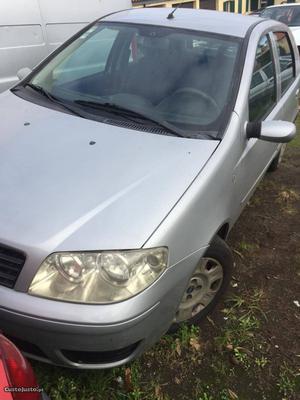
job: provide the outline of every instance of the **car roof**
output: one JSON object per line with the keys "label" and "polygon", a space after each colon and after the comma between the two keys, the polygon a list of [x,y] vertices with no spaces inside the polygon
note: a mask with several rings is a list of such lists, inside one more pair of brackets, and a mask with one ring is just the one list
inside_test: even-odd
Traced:
{"label": "car roof", "polygon": [[127,23],[144,24],[160,26],[194,30],[211,33],[214,33],[244,38],[251,27],[263,21],[261,18],[252,16],[243,16],[240,14],[207,10],[189,9],[177,9],[172,19],[167,19],[167,17],[173,9],[171,8],[137,8],[114,13],[100,20],[105,21]]}
{"label": "car roof", "polygon": [[281,4],[269,6],[264,9],[276,8],[281,7],[285,7],[289,6],[287,7],[296,6],[300,6],[300,3],[284,3],[286,4]]}

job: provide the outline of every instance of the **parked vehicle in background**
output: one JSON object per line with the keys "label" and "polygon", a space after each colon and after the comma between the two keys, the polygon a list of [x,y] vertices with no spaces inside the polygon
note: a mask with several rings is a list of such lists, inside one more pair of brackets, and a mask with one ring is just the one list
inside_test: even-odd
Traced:
{"label": "parked vehicle in background", "polygon": [[0,335],[0,400],[49,400],[48,396],[39,388],[37,381],[31,366],[14,344],[1,334]]}
{"label": "parked vehicle in background", "polygon": [[0,92],[5,90],[17,82],[17,71],[22,67],[27,67],[32,68],[63,42],[85,26],[87,24],[103,16],[115,11],[131,8],[131,0],[34,0],[0,0]]}
{"label": "parked vehicle in background", "polygon": [[247,14],[247,15],[252,16],[260,16],[263,11],[264,11],[265,7],[263,8],[261,8],[254,11],[252,11],[248,13]]}
{"label": "parked vehicle in background", "polygon": [[229,284],[233,265],[232,252],[224,240],[267,170],[278,168],[284,144],[292,139],[296,132],[294,121],[298,113],[299,59],[293,38],[286,25],[270,20],[212,11],[179,9],[173,14],[165,8],[126,10],[106,17],[81,31],[52,54],[13,89],[0,95],[0,189],[0,327],[5,334],[20,340],[26,354],[45,362],[76,368],[110,368],[130,361],[151,346],[169,329],[174,331],[183,323],[196,324],[214,308]]}
{"label": "parked vehicle in background", "polygon": [[300,4],[294,3],[289,3],[276,6],[271,6],[266,8],[260,13],[260,17],[276,20],[285,24],[289,27],[292,32],[297,46],[300,54]]}

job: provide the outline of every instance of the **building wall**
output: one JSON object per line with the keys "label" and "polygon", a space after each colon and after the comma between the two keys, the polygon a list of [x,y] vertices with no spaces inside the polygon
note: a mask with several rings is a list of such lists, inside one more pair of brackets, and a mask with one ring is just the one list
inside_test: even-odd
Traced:
{"label": "building wall", "polygon": [[151,0],[153,1],[145,0],[146,1],[138,0],[133,0],[132,2],[134,7],[167,7],[171,8],[178,5],[182,3],[185,3],[187,7],[188,6],[192,5],[191,9],[192,8],[200,8],[200,0],[185,0],[161,1]]}
{"label": "building wall", "polygon": [[[182,3],[184,8],[184,6],[191,8],[212,9],[220,11],[225,11],[245,14],[251,11],[255,11],[263,6],[281,4],[284,0],[164,0],[132,0],[133,6],[136,7],[168,7],[170,8],[178,5]],[[300,0],[296,0],[295,2],[300,2]]]}

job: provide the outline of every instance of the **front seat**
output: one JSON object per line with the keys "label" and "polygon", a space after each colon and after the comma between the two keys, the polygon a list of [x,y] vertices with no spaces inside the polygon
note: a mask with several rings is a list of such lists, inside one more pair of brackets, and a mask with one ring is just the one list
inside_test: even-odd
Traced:
{"label": "front seat", "polygon": [[[139,44],[139,50],[144,56],[135,64],[129,67],[128,75],[125,84],[125,91],[128,93],[140,96],[151,101],[152,104],[157,104],[164,96],[168,91],[170,84],[170,79],[167,78],[171,72],[170,68],[169,53],[169,40],[166,38],[160,38],[144,37],[142,44]],[[151,84],[155,81],[155,85]]]}

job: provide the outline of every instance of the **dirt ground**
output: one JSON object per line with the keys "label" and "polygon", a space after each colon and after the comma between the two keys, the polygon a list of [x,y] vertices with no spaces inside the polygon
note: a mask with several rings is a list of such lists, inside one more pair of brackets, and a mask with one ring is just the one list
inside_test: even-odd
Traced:
{"label": "dirt ground", "polygon": [[[236,254],[236,267],[235,272],[237,280],[241,285],[243,291],[259,289],[263,294],[261,307],[266,316],[261,328],[260,334],[264,339],[267,345],[265,354],[273,363],[259,377],[257,384],[261,391],[272,388],[273,383],[273,371],[282,366],[285,362],[295,367],[300,373],[300,309],[297,301],[300,302],[300,160],[299,147],[289,148],[281,166],[275,173],[267,175],[252,201],[232,233],[229,244],[235,249],[241,241],[249,242],[254,246],[250,251],[250,257],[246,259]],[[297,395],[290,397],[300,399],[300,389]]]}

